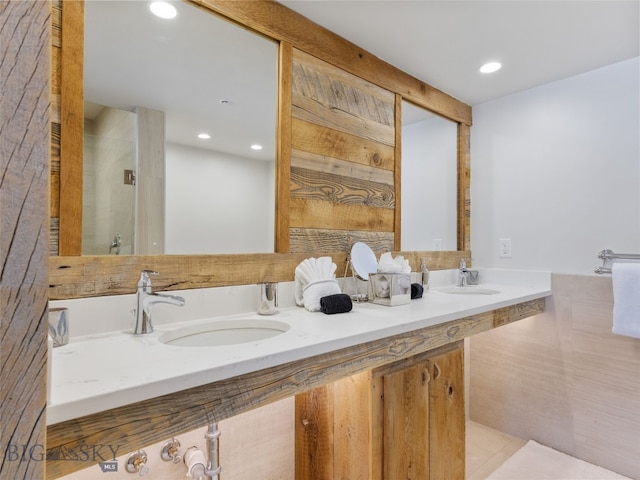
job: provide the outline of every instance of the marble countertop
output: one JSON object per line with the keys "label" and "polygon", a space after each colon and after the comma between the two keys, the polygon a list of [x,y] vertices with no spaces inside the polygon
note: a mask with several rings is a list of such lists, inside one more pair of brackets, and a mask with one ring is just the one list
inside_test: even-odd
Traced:
{"label": "marble countertop", "polygon": [[[49,425],[197,386],[206,384],[375,340],[381,339],[551,295],[550,274],[546,272],[491,271],[483,274],[482,287],[501,291],[492,295],[443,293],[441,286],[433,285],[422,298],[405,305],[391,307],[367,303],[355,303],[352,312],[328,316],[320,312],[312,313],[300,307],[286,306],[275,316],[262,317],[253,312],[219,316],[203,316],[197,320],[178,321],[157,325],[153,334],[135,335],[126,330],[76,336],[66,345],[52,349],[52,368],[47,417]],[[286,323],[290,327],[286,332],[264,340],[228,346],[202,347],[171,346],[161,342],[160,337],[166,332],[183,326],[209,321],[213,319],[229,320],[246,319],[268,319]]]}

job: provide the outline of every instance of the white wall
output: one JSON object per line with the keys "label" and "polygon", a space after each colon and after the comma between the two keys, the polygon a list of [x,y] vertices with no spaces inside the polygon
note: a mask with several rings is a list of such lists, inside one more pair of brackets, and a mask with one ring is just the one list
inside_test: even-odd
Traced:
{"label": "white wall", "polygon": [[274,252],[274,224],[275,210],[274,187],[274,163],[241,158],[175,144],[166,144],[166,211],[165,252],[173,254],[232,253]]}
{"label": "white wall", "polygon": [[[640,253],[640,183],[639,110],[640,60],[636,58],[475,106],[472,133],[472,247],[475,266],[509,268],[542,269],[565,273],[590,274],[600,262],[596,253],[605,248],[624,253]],[[512,259],[498,259],[498,238],[512,238]]]}

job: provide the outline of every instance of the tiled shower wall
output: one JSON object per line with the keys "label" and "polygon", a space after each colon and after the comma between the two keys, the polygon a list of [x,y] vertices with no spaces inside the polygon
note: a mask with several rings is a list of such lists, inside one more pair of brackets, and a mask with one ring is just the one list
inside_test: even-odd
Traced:
{"label": "tiled shower wall", "polygon": [[633,478],[640,478],[640,340],[611,333],[613,300],[611,277],[606,276],[562,275],[554,274],[552,278],[553,297],[547,300],[547,311],[543,314],[475,336],[471,339],[469,352],[470,384],[469,399],[470,419],[523,439],[532,439],[569,454]]}

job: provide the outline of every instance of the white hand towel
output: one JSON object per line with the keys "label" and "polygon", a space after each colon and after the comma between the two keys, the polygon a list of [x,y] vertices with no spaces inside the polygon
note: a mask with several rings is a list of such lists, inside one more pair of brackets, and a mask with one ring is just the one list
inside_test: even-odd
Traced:
{"label": "white hand towel", "polygon": [[295,289],[294,293],[295,297],[296,305],[303,306],[308,310],[313,312],[320,311],[320,297],[342,292],[335,278],[335,272],[337,267],[329,256],[317,258],[308,258],[302,261],[295,269]]}
{"label": "white hand towel", "polygon": [[304,287],[303,298],[304,307],[311,312],[317,312],[321,310],[320,299],[326,296],[341,293],[341,289],[338,283],[335,279],[326,279],[313,282]]}
{"label": "white hand towel", "polygon": [[612,277],[614,298],[613,319],[613,333],[627,336],[640,338],[640,263],[622,263],[618,262],[613,264],[612,269]]}

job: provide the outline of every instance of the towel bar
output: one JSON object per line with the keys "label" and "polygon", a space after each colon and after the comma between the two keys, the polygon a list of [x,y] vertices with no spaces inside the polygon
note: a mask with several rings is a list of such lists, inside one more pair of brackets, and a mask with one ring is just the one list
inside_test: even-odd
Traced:
{"label": "towel bar", "polygon": [[594,269],[595,273],[600,274],[611,274],[612,272],[610,265],[612,260],[618,259],[631,260],[640,260],[640,254],[618,254],[609,249],[605,249],[598,253],[598,258],[603,259],[603,265]]}

